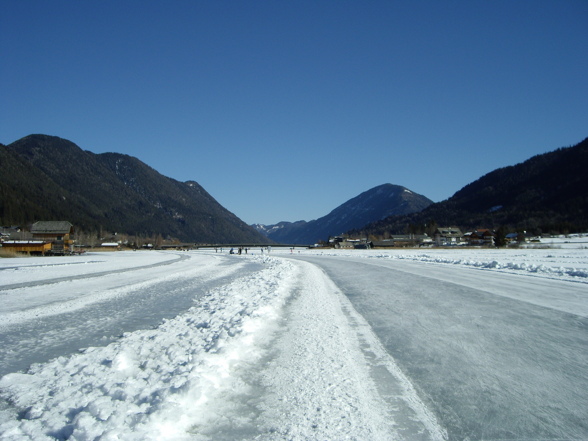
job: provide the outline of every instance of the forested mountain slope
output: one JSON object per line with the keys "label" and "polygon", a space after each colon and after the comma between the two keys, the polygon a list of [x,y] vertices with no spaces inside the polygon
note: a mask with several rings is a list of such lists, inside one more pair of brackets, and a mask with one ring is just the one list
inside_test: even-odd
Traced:
{"label": "forested mountain slope", "polygon": [[172,237],[184,241],[222,243],[236,242],[267,243],[268,239],[243,222],[223,207],[195,181],[180,182],[162,175],[136,158],[116,153],[96,154],[83,150],[70,141],[56,137],[44,135],[30,135],[7,146],[0,146],[0,223],[4,225],[24,225],[39,220],[69,220],[79,229],[86,231],[103,230],[136,235]]}
{"label": "forested mountain slope", "polygon": [[446,226],[455,225],[466,229],[479,228],[501,228],[542,232],[559,232],[588,230],[588,138],[576,145],[535,156],[519,164],[494,170],[456,192],[450,199],[432,205],[420,212],[402,216],[392,216],[366,226],[362,230],[368,234],[402,233],[408,230],[415,232],[424,231],[433,224]]}

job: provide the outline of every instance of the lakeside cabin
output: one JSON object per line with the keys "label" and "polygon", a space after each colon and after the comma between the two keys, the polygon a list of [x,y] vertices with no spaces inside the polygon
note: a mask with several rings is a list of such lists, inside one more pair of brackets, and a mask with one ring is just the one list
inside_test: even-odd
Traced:
{"label": "lakeside cabin", "polygon": [[74,229],[72,224],[67,221],[38,221],[33,224],[31,228],[31,232],[33,239],[51,243],[51,254],[62,255],[73,252],[73,237]]}
{"label": "lakeside cabin", "polygon": [[33,224],[30,232],[33,238],[29,240],[10,240],[2,242],[2,249],[6,251],[31,255],[45,255],[47,254],[60,255],[68,254],[73,252],[73,237],[74,229],[72,223],[65,221],[38,221]]}

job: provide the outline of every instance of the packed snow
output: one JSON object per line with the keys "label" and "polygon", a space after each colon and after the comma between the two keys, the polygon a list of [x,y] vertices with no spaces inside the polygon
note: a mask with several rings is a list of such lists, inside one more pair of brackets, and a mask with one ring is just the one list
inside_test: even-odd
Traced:
{"label": "packed snow", "polygon": [[[588,284],[588,250],[581,242],[569,248],[498,250],[453,249],[344,251],[292,250],[252,250],[240,256],[211,251],[175,252],[150,251],[90,253],[80,256],[16,258],[0,259],[0,325],[3,359],[0,383],[0,438],[4,440],[284,440],[345,439],[364,440],[414,439],[443,440],[452,437],[365,319],[327,274],[315,265],[297,258],[349,257],[386,262],[408,262],[433,268],[460,267],[465,271],[504,272],[580,284]],[[126,310],[136,309],[133,321],[125,321]],[[114,324],[105,319],[120,310]],[[578,298],[575,304],[588,305],[586,298]]]}
{"label": "packed snow", "polygon": [[387,259],[438,264],[466,266],[491,271],[530,275],[558,280],[565,280],[583,283],[588,283],[588,262],[586,258],[588,251],[588,236],[570,238],[556,238],[518,248],[509,248],[505,249],[460,247],[438,248],[433,247],[415,250],[398,248],[365,251],[355,250],[351,251],[337,250],[320,251],[318,250],[306,252],[317,255],[338,256],[350,256],[374,259]]}

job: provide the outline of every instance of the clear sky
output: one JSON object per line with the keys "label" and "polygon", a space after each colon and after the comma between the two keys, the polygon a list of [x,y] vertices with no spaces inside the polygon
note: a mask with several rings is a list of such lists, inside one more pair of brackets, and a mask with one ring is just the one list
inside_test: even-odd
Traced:
{"label": "clear sky", "polygon": [[133,155],[165,175],[181,181],[196,180],[225,207],[249,224],[317,219],[361,192],[386,182],[401,185],[437,201],[448,198],[465,185],[496,168],[516,164],[532,156],[577,143],[588,136],[588,0],[346,1],[196,1],[63,1],[5,0],[0,5],[0,143],[8,144],[33,132],[63,137],[96,154],[110,151]]}

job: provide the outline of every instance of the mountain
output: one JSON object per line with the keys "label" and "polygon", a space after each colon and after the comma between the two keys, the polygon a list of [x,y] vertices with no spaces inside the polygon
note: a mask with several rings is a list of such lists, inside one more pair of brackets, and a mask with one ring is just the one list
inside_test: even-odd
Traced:
{"label": "mountain", "polygon": [[293,222],[283,221],[276,224],[271,225],[257,224],[252,225],[252,227],[265,236],[269,238],[275,236],[283,236],[285,237],[290,234],[290,232],[296,231],[300,229],[309,223],[301,219],[300,221]]}
{"label": "mountain", "polygon": [[254,226],[261,232],[275,242],[289,244],[313,244],[321,240],[326,240],[331,236],[338,235],[355,228],[359,228],[371,222],[385,218],[392,215],[405,214],[423,210],[433,202],[427,198],[413,192],[404,187],[387,183],[373,188],[349,200],[335,209],[325,216],[309,222],[299,221],[294,223],[286,222],[268,226],[262,225]]}
{"label": "mountain", "polygon": [[393,216],[373,223],[362,228],[363,232],[377,235],[408,232],[407,225],[413,233],[424,231],[434,225],[449,226],[455,225],[465,229],[484,228],[534,231],[538,233],[577,231],[588,231],[588,138],[574,146],[563,148],[544,154],[535,156],[519,164],[495,170],[467,185],[445,201],[433,204],[421,212],[402,216]]}
{"label": "mountain", "polygon": [[96,154],[83,150],[72,142],[56,137],[44,135],[30,135],[6,146],[0,144],[0,225],[24,225],[37,220],[69,220],[78,230],[98,232],[102,230],[149,237],[160,235],[189,242],[212,243],[267,243],[268,239],[246,224],[224,208],[195,181],[180,182],[162,175],[136,158],[118,153]]}

